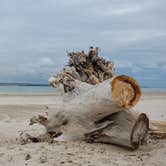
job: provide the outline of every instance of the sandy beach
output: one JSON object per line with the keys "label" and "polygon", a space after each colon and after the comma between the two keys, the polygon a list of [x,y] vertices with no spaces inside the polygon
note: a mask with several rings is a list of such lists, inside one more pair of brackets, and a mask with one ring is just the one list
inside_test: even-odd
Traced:
{"label": "sandy beach", "polygon": [[[44,114],[47,112],[53,112],[55,108],[56,102],[55,94],[51,93],[50,94],[46,93],[28,93],[26,94],[7,93],[3,94],[0,94],[0,166],[21,166],[25,165],[34,166],[42,165],[47,166],[59,166],[63,165],[74,166],[125,166],[165,166],[166,150],[166,141],[154,141],[150,142],[146,145],[141,146],[138,150],[134,151],[129,151],[112,145],[100,144],[90,144],[82,142],[55,142],[54,144],[44,143],[30,143],[25,145],[21,145],[17,139],[21,132],[27,132],[32,134],[37,135],[44,132],[44,128],[38,125],[29,126],[29,119],[35,115]],[[134,109],[135,109],[141,112],[145,112],[151,120],[157,120],[166,121],[166,93],[158,92],[144,92],[141,100]]]}

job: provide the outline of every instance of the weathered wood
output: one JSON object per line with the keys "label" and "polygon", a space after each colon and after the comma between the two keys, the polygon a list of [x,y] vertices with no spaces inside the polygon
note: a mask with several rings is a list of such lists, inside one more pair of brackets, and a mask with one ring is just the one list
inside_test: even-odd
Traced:
{"label": "weathered wood", "polygon": [[101,129],[93,131],[89,133],[85,134],[85,138],[87,141],[94,142],[107,143],[113,144],[131,149],[135,149],[139,147],[144,141],[148,133],[149,125],[149,121],[146,115],[142,113],[137,113],[130,110],[124,110],[126,111],[122,111],[112,114],[97,122],[95,123],[99,125],[106,122],[112,122]]}
{"label": "weathered wood", "polygon": [[166,139],[166,122],[162,121],[150,121],[150,125],[149,134],[151,139]]}
{"label": "weathered wood", "polygon": [[111,84],[112,96],[112,100],[117,102],[116,103],[121,107],[128,108],[130,108],[136,105],[136,103],[140,100],[141,94],[141,90],[137,82],[132,78],[128,76],[124,75],[119,75],[121,76],[117,76],[113,78]]}
{"label": "weathered wood", "polygon": [[137,84],[135,80],[130,77],[122,75],[123,76],[116,76],[109,80],[107,80],[100,84],[95,86],[95,87],[90,86],[91,88],[86,92],[82,94],[76,98],[70,101],[61,103],[62,104],[58,106],[58,102],[56,112],[60,112],[64,111],[66,116],[68,116],[68,112],[72,113],[73,115],[83,117],[80,119],[87,121],[88,118],[90,122],[94,122],[99,120],[115,112],[116,112],[129,108],[133,107],[138,101],[139,100],[141,95],[141,91],[138,84]]}
{"label": "weathered wood", "polygon": [[53,142],[56,137],[63,134],[67,139],[78,140],[82,140],[90,142],[96,142],[113,144],[131,149],[137,149],[144,141],[148,133],[153,138],[166,138],[165,131],[165,127],[161,124],[151,123],[150,130],[149,129],[149,120],[146,114],[133,111],[131,108],[137,104],[141,96],[141,91],[137,82],[132,78],[124,75],[116,76],[114,74],[114,66],[112,62],[104,60],[98,56],[99,48],[90,47],[89,51],[87,54],[83,51],[74,52],[68,53],[69,59],[68,68],[64,68],[61,72],[49,79],[49,84],[54,87],[62,87],[64,92],[68,94],[61,97],[62,101],[58,101],[56,104],[55,112],[47,117],[41,116],[31,118],[30,123],[31,125],[37,123],[43,125],[46,129],[46,133],[38,137],[34,137],[30,135],[26,135],[27,140],[34,142],[40,142],[44,141]]}
{"label": "weathered wood", "polygon": [[85,120],[84,118],[76,116],[71,113],[70,116],[66,117],[61,113],[57,114],[54,120],[52,119],[48,119],[44,117],[40,116],[36,118],[31,118],[31,124],[38,123],[46,127],[47,131],[45,135],[41,135],[38,137],[33,137],[28,134],[28,139],[36,142],[46,141],[53,142],[54,138],[62,134],[69,140],[83,140],[89,142],[94,142],[112,144],[120,146],[131,149],[137,149],[144,141],[148,133],[149,125],[149,121],[146,115],[142,113],[137,113],[132,110],[124,110],[119,112],[112,114],[98,121],[93,122],[88,119]]}
{"label": "weathered wood", "polygon": [[93,47],[90,47],[89,51],[87,54],[83,51],[72,52],[68,53],[69,60],[68,64],[68,68],[65,67],[64,69],[57,74],[52,76],[49,80],[49,84],[54,87],[57,88],[60,84],[64,87],[64,91],[65,93],[73,91],[75,88],[75,80],[77,80],[88,83],[89,84],[95,85],[100,83],[104,81],[105,80],[112,78],[114,75],[114,67],[113,63],[102,58],[98,56],[99,52],[99,48],[98,47],[94,49]]}
{"label": "weathered wood", "polygon": [[29,137],[29,139],[36,140],[53,139],[58,133],[62,133],[66,138],[74,140],[83,140],[95,142],[99,142],[115,144],[133,149],[137,148],[143,141],[147,133],[148,129],[148,119],[145,114],[139,114],[127,109],[135,105],[138,101],[141,95],[141,92],[139,87],[135,80],[130,77],[122,75],[114,77],[110,80],[105,81],[99,85],[91,87],[88,91],[80,95],[76,98],[67,102],[63,102],[60,104],[57,103],[56,111],[53,116],[47,117],[40,116],[38,117],[33,117],[31,120],[31,124],[38,123],[46,127],[47,132],[47,136],[43,138],[43,136],[38,138]]}

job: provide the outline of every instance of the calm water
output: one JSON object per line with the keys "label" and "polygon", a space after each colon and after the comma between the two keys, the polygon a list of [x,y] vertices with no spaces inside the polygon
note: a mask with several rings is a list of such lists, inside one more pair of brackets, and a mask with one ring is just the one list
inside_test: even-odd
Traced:
{"label": "calm water", "polygon": [[[56,91],[56,89],[49,86],[0,86],[0,93],[29,93],[27,92],[32,93],[55,93]],[[148,92],[148,91],[151,92],[151,91],[153,92],[157,91],[155,92],[166,92],[166,88],[142,88],[143,91]]]}
{"label": "calm water", "polygon": [[147,92],[166,92],[166,88],[142,88],[142,91]]}
{"label": "calm water", "polygon": [[28,93],[34,93],[32,92],[37,93],[43,93],[41,92],[46,93],[54,93],[56,91],[55,88],[53,88],[49,86],[0,86],[0,93],[6,93],[10,92],[11,93],[26,93],[30,92]]}

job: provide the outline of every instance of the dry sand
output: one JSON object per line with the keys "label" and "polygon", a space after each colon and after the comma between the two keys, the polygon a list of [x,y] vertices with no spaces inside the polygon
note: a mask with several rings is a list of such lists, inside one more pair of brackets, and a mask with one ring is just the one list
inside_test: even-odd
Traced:
{"label": "dry sand", "polygon": [[[23,165],[35,166],[41,165],[48,166],[59,166],[63,165],[76,166],[141,166],[166,166],[166,141],[156,141],[143,146],[139,149],[135,151],[129,151],[112,145],[98,144],[90,144],[82,142],[57,142],[53,144],[45,143],[30,143],[25,145],[21,145],[16,139],[22,131],[30,133],[37,134],[44,132],[44,128],[38,125],[32,126],[28,125],[30,118],[35,115],[42,114],[53,111],[56,103],[55,94],[0,94],[0,166],[25,166]],[[142,99],[136,107],[135,109],[143,112],[147,113],[150,119],[166,121],[166,93],[148,92],[149,93],[144,93]]]}

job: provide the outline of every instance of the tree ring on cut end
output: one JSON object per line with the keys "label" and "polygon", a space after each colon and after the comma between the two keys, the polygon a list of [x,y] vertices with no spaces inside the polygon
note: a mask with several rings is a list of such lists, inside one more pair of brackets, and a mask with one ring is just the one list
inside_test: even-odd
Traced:
{"label": "tree ring on cut end", "polygon": [[141,91],[140,87],[137,82],[137,81],[130,77],[125,75],[118,75],[120,76],[115,76],[111,83],[112,96],[112,100],[116,102],[117,103],[119,107],[126,108],[130,108],[136,105],[137,103],[140,99],[141,95]]}

